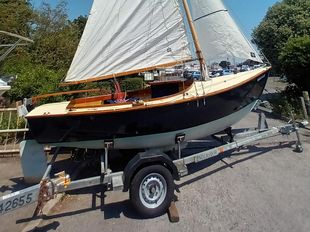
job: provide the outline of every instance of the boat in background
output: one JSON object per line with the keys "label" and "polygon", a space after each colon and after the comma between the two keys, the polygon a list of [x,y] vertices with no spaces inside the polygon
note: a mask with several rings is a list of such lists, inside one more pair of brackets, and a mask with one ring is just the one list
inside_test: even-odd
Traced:
{"label": "boat in background", "polygon": [[0,79],[0,97],[7,91],[11,89],[11,87],[5,82]]}
{"label": "boat in background", "polygon": [[[10,37],[16,39],[10,44],[0,44],[3,46],[0,46],[1,48],[0,62],[1,62],[8,57],[9,54],[18,46],[25,46],[25,44],[20,42],[22,42],[22,41],[26,43],[33,43],[33,40],[31,40],[25,37],[15,34],[9,32],[3,31],[0,30],[0,34],[4,35],[5,36]],[[0,96],[2,96],[5,92],[10,90],[11,88],[10,84],[13,79],[15,79],[15,77],[11,77],[10,76],[6,77],[0,77]]]}
{"label": "boat in background", "polygon": [[150,82],[147,88],[130,92],[122,92],[117,84],[113,94],[75,99],[65,102],[46,104],[37,107],[26,115],[30,130],[28,136],[40,143],[66,147],[102,149],[106,141],[113,141],[115,149],[125,149],[169,147],[176,144],[176,137],[183,135],[185,141],[201,138],[226,129],[240,120],[253,109],[262,93],[269,74],[270,67],[264,66],[252,70],[210,79],[207,73],[207,62],[232,59],[250,59],[259,63],[263,63],[259,55],[243,35],[220,0],[190,0],[186,1],[166,0],[151,1],[137,0],[128,1],[124,0],[109,1],[95,0],[81,40],[63,85],[70,85],[111,79],[117,83],[117,78],[191,62],[195,60],[199,60],[201,79],[177,80]]}

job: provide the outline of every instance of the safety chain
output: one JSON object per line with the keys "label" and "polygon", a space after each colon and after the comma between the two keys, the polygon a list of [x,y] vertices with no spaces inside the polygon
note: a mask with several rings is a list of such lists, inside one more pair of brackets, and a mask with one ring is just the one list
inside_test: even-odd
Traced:
{"label": "safety chain", "polygon": [[[40,188],[38,198],[38,203],[33,216],[35,216],[34,217],[42,214],[43,212],[42,213],[43,208],[48,201],[52,199],[54,199],[55,196],[54,191],[55,193],[55,188],[53,182],[49,179],[45,179],[40,182]],[[52,187],[52,191],[50,193],[49,189],[49,185],[53,186]]]}

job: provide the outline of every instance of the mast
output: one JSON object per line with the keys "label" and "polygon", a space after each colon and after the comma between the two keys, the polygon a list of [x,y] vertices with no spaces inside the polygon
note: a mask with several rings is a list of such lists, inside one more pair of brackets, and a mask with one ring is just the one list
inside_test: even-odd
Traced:
{"label": "mast", "polygon": [[199,42],[198,37],[193,21],[190,11],[189,6],[187,2],[187,0],[182,0],[186,15],[189,25],[193,39],[196,52],[198,60],[199,60],[201,73],[204,79],[205,67],[205,61],[202,52]]}

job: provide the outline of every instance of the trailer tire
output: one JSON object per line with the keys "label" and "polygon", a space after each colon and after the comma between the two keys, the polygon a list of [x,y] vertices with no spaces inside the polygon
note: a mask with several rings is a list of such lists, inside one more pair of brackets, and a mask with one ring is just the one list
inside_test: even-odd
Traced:
{"label": "trailer tire", "polygon": [[168,169],[161,165],[154,165],[143,168],[137,172],[132,181],[130,187],[130,199],[133,206],[143,217],[149,218],[158,216],[162,215],[167,212],[174,195],[174,183],[173,178],[171,173]]}

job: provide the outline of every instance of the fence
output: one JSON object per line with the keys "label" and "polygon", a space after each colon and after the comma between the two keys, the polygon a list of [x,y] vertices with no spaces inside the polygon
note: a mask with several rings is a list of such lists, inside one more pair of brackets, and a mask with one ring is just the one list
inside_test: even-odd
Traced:
{"label": "fence", "polygon": [[28,130],[27,126],[27,122],[24,118],[19,116],[17,110],[17,108],[2,108],[4,109],[0,109],[0,155],[4,155],[13,154],[19,153],[19,142],[25,138],[25,135]]}

